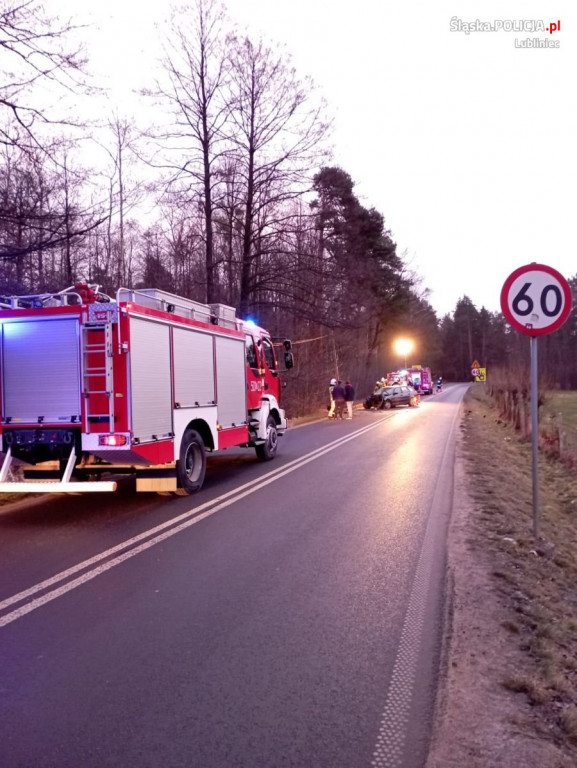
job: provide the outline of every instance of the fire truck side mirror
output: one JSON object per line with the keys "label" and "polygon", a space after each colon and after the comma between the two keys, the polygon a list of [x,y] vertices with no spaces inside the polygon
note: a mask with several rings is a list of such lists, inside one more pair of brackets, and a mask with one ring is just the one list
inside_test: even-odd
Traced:
{"label": "fire truck side mirror", "polygon": [[283,345],[285,349],[287,352],[291,350],[292,346],[292,344],[290,340],[289,339],[285,339],[283,342]]}
{"label": "fire truck side mirror", "polygon": [[288,370],[294,367],[294,361],[292,352],[288,351],[285,351],[284,358],[285,368]]}

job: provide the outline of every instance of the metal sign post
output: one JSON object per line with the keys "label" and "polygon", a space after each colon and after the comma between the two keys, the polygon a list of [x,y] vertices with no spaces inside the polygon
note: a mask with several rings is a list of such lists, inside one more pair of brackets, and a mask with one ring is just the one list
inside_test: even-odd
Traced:
{"label": "metal sign post", "polygon": [[539,485],[538,480],[538,445],[539,441],[538,428],[538,340],[536,336],[531,336],[530,342],[531,356],[531,405],[532,459],[532,485],[533,507],[533,533],[536,540],[540,535]]}
{"label": "metal sign post", "polygon": [[502,287],[500,299],[502,311],[509,324],[519,331],[531,337],[531,399],[532,455],[533,517],[533,533],[535,538],[540,537],[540,525],[538,467],[539,434],[538,427],[538,336],[553,332],[562,326],[570,314],[572,299],[571,289],[567,281],[557,270],[543,264],[533,263],[519,268],[509,276]]}

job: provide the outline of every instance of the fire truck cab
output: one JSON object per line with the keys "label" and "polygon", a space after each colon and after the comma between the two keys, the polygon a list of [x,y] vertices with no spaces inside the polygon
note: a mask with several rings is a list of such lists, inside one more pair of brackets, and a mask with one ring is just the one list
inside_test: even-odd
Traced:
{"label": "fire truck cab", "polygon": [[[0,298],[0,327],[1,447],[0,492],[46,492],[115,491],[117,474],[134,474],[137,490],[187,495],[200,489],[204,481],[207,453],[236,446],[255,448],[258,459],[271,460],[277,452],[277,441],[287,428],[286,414],[280,405],[281,389],[280,372],[274,342],[264,329],[235,317],[235,309],[221,304],[206,305],[154,289],[118,289],[115,299],[100,293],[98,286],[79,284],[59,293]],[[289,340],[285,345],[285,369],[293,365]]]}

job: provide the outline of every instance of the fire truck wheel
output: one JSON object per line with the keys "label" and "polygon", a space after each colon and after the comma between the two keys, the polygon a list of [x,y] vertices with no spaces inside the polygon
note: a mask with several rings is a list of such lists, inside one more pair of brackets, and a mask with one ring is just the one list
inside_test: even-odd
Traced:
{"label": "fire truck wheel", "polygon": [[255,447],[257,458],[262,461],[267,461],[273,459],[276,454],[278,445],[278,435],[276,422],[272,416],[269,416],[267,420],[266,434],[266,438],[264,443]]}
{"label": "fire truck wheel", "polygon": [[177,463],[177,475],[179,487],[177,493],[180,495],[189,495],[201,489],[204,480],[206,468],[206,457],[204,443],[199,433],[191,429],[187,429],[183,435],[180,448],[179,460]]}

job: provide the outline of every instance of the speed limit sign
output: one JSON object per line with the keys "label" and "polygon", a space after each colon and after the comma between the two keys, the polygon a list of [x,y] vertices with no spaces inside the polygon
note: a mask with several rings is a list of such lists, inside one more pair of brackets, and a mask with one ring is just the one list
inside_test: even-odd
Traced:
{"label": "speed limit sign", "polygon": [[522,333],[532,336],[544,335],[560,328],[569,316],[572,300],[571,289],[567,281],[558,271],[546,265],[534,263],[516,269],[507,279],[502,287],[500,300],[502,312],[510,325]]}
{"label": "speed limit sign", "polygon": [[502,311],[509,324],[520,332],[530,336],[531,358],[531,425],[533,488],[533,533],[537,540],[540,534],[540,517],[538,497],[538,466],[539,444],[538,393],[538,336],[553,332],[561,327],[570,314],[572,299],[571,289],[566,279],[556,270],[548,266],[536,263],[532,263],[516,269],[506,280],[501,291],[500,301]]}

